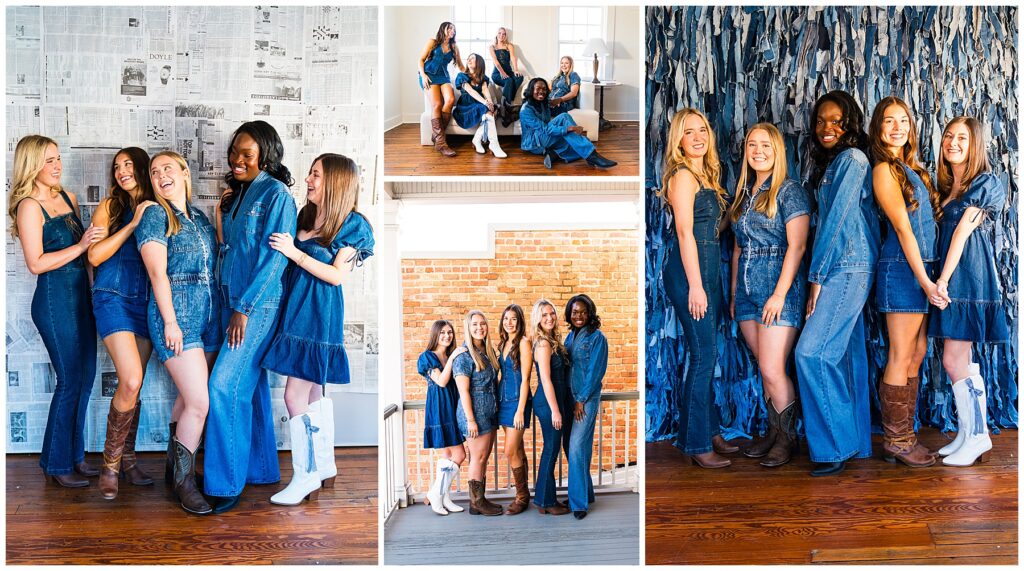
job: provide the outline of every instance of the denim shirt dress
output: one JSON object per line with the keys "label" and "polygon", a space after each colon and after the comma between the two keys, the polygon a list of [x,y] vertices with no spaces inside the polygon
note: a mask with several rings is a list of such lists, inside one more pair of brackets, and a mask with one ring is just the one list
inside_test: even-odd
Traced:
{"label": "denim shirt dress", "polygon": [[[262,362],[262,367],[286,376],[318,384],[346,384],[350,382],[349,364],[344,346],[344,299],[342,286],[329,284],[290,262],[286,279],[285,296],[278,330]],[[337,234],[328,246],[321,245],[315,236],[304,240],[294,239],[295,246],[311,258],[326,264],[332,264],[343,248],[351,247],[356,250],[352,263],[360,267],[364,260],[373,254],[374,239],[370,225],[362,214],[353,211],[346,218]]]}
{"label": "denim shirt dress", "polygon": [[[92,287],[93,297],[93,307],[99,337],[104,338],[114,333],[127,331],[143,337],[149,337],[147,314],[150,287],[147,272],[140,255],[135,235],[133,231],[114,254],[94,269],[95,281]],[[134,209],[126,208],[121,217],[122,228],[130,224],[134,216]]]}
{"label": "denim shirt dress", "polygon": [[570,354],[570,385],[574,401],[580,403],[585,403],[592,398],[600,398],[603,378],[607,369],[608,351],[607,339],[598,328],[583,328],[585,329],[571,331],[563,343]]}
{"label": "denim shirt dress", "polygon": [[[485,367],[480,371],[476,371],[476,366],[470,353],[466,352],[456,357],[453,363],[453,377],[466,376],[470,378],[469,392],[474,415],[478,428],[478,435],[483,435],[497,429],[496,385],[498,373],[491,365],[485,356],[481,356]],[[468,434],[468,421],[464,408],[461,403],[457,408],[457,418],[458,426],[463,434]]]}
{"label": "denim shirt dress", "polygon": [[[168,215],[162,206],[154,206],[146,209],[135,233],[139,251],[149,242],[158,242],[167,248],[166,274],[170,284],[173,309],[184,338],[182,351],[197,348],[210,352],[218,350],[223,340],[224,331],[220,324],[220,298],[215,289],[214,272],[216,245],[215,231],[208,219],[201,211],[187,204],[188,216],[171,206],[182,227],[177,234],[167,237]],[[154,296],[150,296],[148,311],[149,334],[156,354],[162,363],[174,356],[174,352],[165,346],[164,321]]]}
{"label": "denim shirt dress", "polygon": [[930,309],[929,336],[967,341],[1004,343],[1010,341],[1010,333],[1003,307],[1005,302],[998,278],[995,250],[998,217],[1006,205],[1007,193],[1005,185],[994,175],[986,172],[977,175],[960,198],[948,202],[943,208],[944,214],[939,227],[938,252],[942,265],[946,259],[953,234],[968,207],[975,207],[984,211],[984,220],[967,238],[957,267],[949,278],[948,292],[952,302],[943,310],[934,307]]}
{"label": "denim shirt dress", "polygon": [[482,96],[489,82],[488,78],[484,75],[480,84],[474,84],[468,74],[460,72],[456,77],[455,86],[461,93],[452,110],[452,116],[458,125],[465,129],[470,129],[479,125],[488,111],[488,107],[475,99],[467,92],[466,83]]}
{"label": "denim shirt dress", "polygon": [[[928,313],[930,305],[910,266],[891,221],[886,219],[886,236],[882,245],[876,273],[875,298],[878,311],[884,313]],[[911,211],[907,204],[907,212],[912,230],[917,242],[921,258],[929,275],[934,275],[934,262],[936,258],[935,239],[936,232],[934,216],[927,188],[921,178],[909,167],[902,165],[909,184],[914,188],[914,197],[918,204],[917,208]]]}
{"label": "denim shirt dress", "polygon": [[[747,187],[747,198],[739,218],[733,226],[738,244],[741,249],[737,272],[737,282],[735,298],[736,321],[761,320],[765,303],[774,292],[783,268],[783,264],[788,248],[786,224],[797,217],[810,215],[809,197],[803,187],[797,181],[787,178],[780,187],[776,199],[777,211],[773,219],[755,210],[753,206],[758,196],[769,189],[772,181],[770,176],[756,191],[752,190],[753,183]],[[802,326],[805,310],[807,271],[806,263],[801,261],[798,271],[786,295],[782,311],[775,325],[798,328]]]}
{"label": "denim shirt dress", "polygon": [[430,372],[435,369],[443,372],[444,366],[433,351],[427,350],[420,355],[417,362],[417,372],[427,380],[427,389],[424,424],[424,449],[436,449],[459,445],[466,440],[458,426],[457,415],[457,410],[459,406],[459,395],[457,385],[453,377],[443,388],[430,378]]}
{"label": "denim shirt dress", "polygon": [[[565,96],[570,92],[573,85],[580,85],[581,81],[580,77],[575,71],[571,72],[567,81],[565,75],[560,73],[556,79],[552,82],[551,89],[550,98],[557,98]],[[556,115],[580,108],[579,95],[579,91],[576,97],[552,107],[552,115]]]}

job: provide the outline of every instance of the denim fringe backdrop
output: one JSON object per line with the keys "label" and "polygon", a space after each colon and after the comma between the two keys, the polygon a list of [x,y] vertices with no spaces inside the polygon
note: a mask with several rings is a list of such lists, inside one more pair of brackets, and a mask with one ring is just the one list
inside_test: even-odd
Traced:
{"label": "denim fringe backdrop", "polygon": [[[646,437],[649,442],[673,437],[676,424],[674,398],[683,382],[686,360],[680,325],[660,283],[665,255],[675,235],[655,190],[660,186],[661,164],[671,116],[678,109],[694,106],[707,114],[716,135],[726,188],[733,189],[742,157],[741,146],[746,127],[762,120],[775,124],[785,136],[789,171],[798,181],[807,178],[811,131],[809,114],[817,97],[835,88],[851,92],[869,116],[877,100],[894,93],[908,102],[917,120],[923,161],[933,169],[944,122],[965,113],[983,120],[990,136],[989,159],[997,176],[1010,187],[1007,207],[997,226],[997,259],[1012,339],[1017,340],[1017,188],[1018,130],[1016,7],[948,7],[865,7],[651,7],[647,9],[646,142]],[[727,439],[765,430],[765,413],[758,370],[731,320],[722,323],[714,392]],[[988,388],[989,424],[993,427],[1017,427],[1017,341],[1004,345],[976,345],[975,354]],[[941,367],[941,349],[931,341],[923,372],[918,420],[945,430],[954,430],[955,414],[949,383]],[[868,307],[869,359],[875,386],[885,362],[886,340],[878,313]],[[723,278],[727,274],[731,235],[723,236]],[[877,390],[871,389],[877,422]]]}

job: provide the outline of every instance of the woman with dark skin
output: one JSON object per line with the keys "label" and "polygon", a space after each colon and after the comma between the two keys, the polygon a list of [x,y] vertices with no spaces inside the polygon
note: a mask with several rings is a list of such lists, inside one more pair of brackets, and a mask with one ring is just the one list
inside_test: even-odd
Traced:
{"label": "woman with dark skin", "polygon": [[600,168],[609,168],[618,164],[597,153],[594,145],[586,138],[584,128],[577,125],[568,112],[553,117],[548,101],[550,89],[546,80],[538,77],[532,79],[524,92],[524,104],[520,112],[520,119],[522,130],[521,149],[534,154],[544,154],[544,167],[552,168],[554,160],[560,159],[569,162],[583,158],[589,165]]}
{"label": "woman with dark skin", "polygon": [[432,136],[435,150],[447,157],[453,157],[457,154],[447,145],[445,131],[451,119],[453,107],[456,101],[453,88],[447,69],[449,63],[454,61],[459,70],[465,72],[466,68],[460,56],[456,40],[456,28],[451,22],[442,22],[434,38],[428,40],[419,60],[419,77],[421,88],[426,91],[430,101]]}

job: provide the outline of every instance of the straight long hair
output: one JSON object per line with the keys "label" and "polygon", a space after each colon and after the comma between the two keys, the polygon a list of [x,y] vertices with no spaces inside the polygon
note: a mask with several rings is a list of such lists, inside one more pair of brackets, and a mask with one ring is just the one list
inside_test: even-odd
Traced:
{"label": "straight long hair", "polygon": [[[16,146],[12,174],[11,192],[9,200],[8,212],[12,221],[11,230],[12,237],[18,238],[19,234],[17,222],[17,210],[21,201],[31,196],[35,188],[35,179],[45,166],[45,154],[48,147],[52,145],[59,147],[53,139],[39,135],[28,135],[19,140]],[[59,184],[54,186],[53,190],[59,191],[63,188]]]}
{"label": "straight long hair", "polygon": [[495,350],[490,341],[490,329],[488,326],[488,333],[483,340],[484,350],[482,355],[477,349],[474,343],[470,328],[472,318],[476,315],[483,317],[486,324],[486,317],[481,310],[471,310],[465,317],[464,341],[468,349],[468,351],[475,364],[475,370],[478,372],[484,370],[486,361],[490,366],[496,370],[498,369],[498,359]]}
{"label": "straight long hair", "polygon": [[775,217],[778,210],[778,194],[787,176],[787,168],[785,146],[783,138],[779,130],[773,125],[769,123],[758,123],[749,129],[744,140],[743,157],[744,162],[736,188],[736,197],[730,209],[730,217],[733,222],[737,221],[742,214],[748,193],[747,186],[749,180],[752,185],[756,179],[756,172],[749,164],[746,157],[746,148],[751,134],[758,130],[766,131],[775,157],[771,175],[771,184],[767,192],[761,193],[751,206],[754,210],[763,214],[770,219]]}
{"label": "straight long hair", "polygon": [[452,332],[452,342],[444,349],[444,359],[447,360],[454,351],[455,347],[455,332],[454,327],[449,320],[440,319],[433,322],[429,336],[426,351],[435,351],[438,347],[439,341],[439,337],[445,327],[451,328]]}
{"label": "straight long hair", "polygon": [[959,187],[954,195],[952,167],[946,159],[940,149],[937,166],[937,193],[939,197],[940,204],[950,197],[959,198],[966,190],[977,175],[991,170],[986,150],[986,143],[982,123],[975,118],[966,116],[959,116],[948,122],[943,131],[943,140],[951,128],[959,123],[966,126],[970,134],[970,138],[965,171]]}
{"label": "straight long hair", "polygon": [[[192,191],[191,174],[186,161],[181,155],[173,151],[168,150],[157,153],[150,159],[151,163],[160,157],[168,157],[174,160],[184,172],[185,176],[184,182],[186,193],[186,206],[191,203],[192,197]],[[177,234],[181,229],[181,223],[178,219],[169,201],[168,201],[158,193],[154,193],[156,201],[164,210],[167,216],[168,222],[165,236],[170,237]]]}
{"label": "straight long hair", "polygon": [[[526,327],[524,313],[521,307],[514,303],[507,306],[503,311],[501,315],[501,322],[499,328],[499,342],[498,351],[499,355],[504,355],[505,349],[510,341],[512,346],[511,355],[514,370],[520,370],[520,357],[518,348],[525,334]],[[517,318],[517,326],[515,331],[510,339],[508,334],[503,325],[505,315],[511,311]]]}
{"label": "straight long hair", "polygon": [[318,205],[308,201],[298,213],[297,228],[304,231],[316,231],[317,241],[322,246],[329,246],[341,228],[348,215],[356,210],[358,205],[359,183],[359,168],[353,160],[343,155],[332,153],[323,153],[313,161],[310,170],[319,160],[323,174],[322,188],[323,194],[321,201],[324,213],[322,226],[318,229],[316,225],[318,214]]}
{"label": "straight long hair", "polygon": [[[657,190],[657,194],[663,201],[667,201],[668,184],[673,174],[681,167],[687,169],[695,176],[702,187],[714,190],[716,197],[723,209],[726,204],[725,197],[726,191],[720,182],[721,168],[717,150],[715,135],[706,116],[698,110],[693,108],[684,108],[673,115],[671,122],[663,162],[663,171],[661,188]],[[703,168],[698,171],[694,169],[694,160],[686,156],[681,147],[681,143],[684,133],[684,121],[691,115],[695,115],[700,118],[708,133],[708,146],[706,154],[701,158]]]}
{"label": "straight long hair", "polygon": [[[883,163],[887,164],[890,172],[900,187],[908,211],[914,211],[920,206],[914,195],[914,190],[902,165],[906,165],[920,177],[927,189],[934,216],[937,220],[941,215],[940,200],[929,175],[926,169],[920,164],[918,156],[918,134],[915,121],[908,105],[901,99],[895,96],[888,96],[879,101],[873,110],[868,133],[870,157],[875,164]],[[893,105],[901,107],[907,114],[910,126],[907,140],[895,156],[891,153],[881,138],[881,130],[886,108]]]}
{"label": "straight long hair", "polygon": [[485,63],[483,57],[478,54],[474,53],[469,55],[468,60],[472,60],[474,63],[473,70],[471,73],[470,78],[473,85],[478,85],[483,82],[485,75]]}
{"label": "straight long hair", "polygon": [[[110,177],[109,200],[107,204],[109,235],[117,232],[123,225],[121,219],[124,212],[135,209],[140,202],[156,200],[149,175],[149,165],[150,159],[146,151],[138,147],[128,147],[120,150],[113,157],[110,167]],[[119,155],[126,155],[132,163],[138,190],[134,199],[130,193],[122,188],[116,178],[116,162]]]}
{"label": "straight long hair", "polygon": [[[558,315],[552,303],[546,299],[539,299],[533,306],[531,313],[531,326],[533,341],[535,345],[538,340],[545,340],[550,344],[554,353],[557,353],[564,358],[569,355],[563,344],[559,330]],[[542,313],[545,307],[549,307],[554,311],[555,321],[554,328],[550,333],[544,330],[541,325]]]}

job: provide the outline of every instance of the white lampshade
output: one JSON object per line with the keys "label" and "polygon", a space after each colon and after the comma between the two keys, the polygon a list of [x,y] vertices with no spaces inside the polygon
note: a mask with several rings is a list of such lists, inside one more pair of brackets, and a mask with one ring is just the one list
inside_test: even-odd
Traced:
{"label": "white lampshade", "polygon": [[609,53],[607,46],[602,38],[590,38],[583,47],[582,53],[586,55],[596,54],[603,55],[608,55]]}

